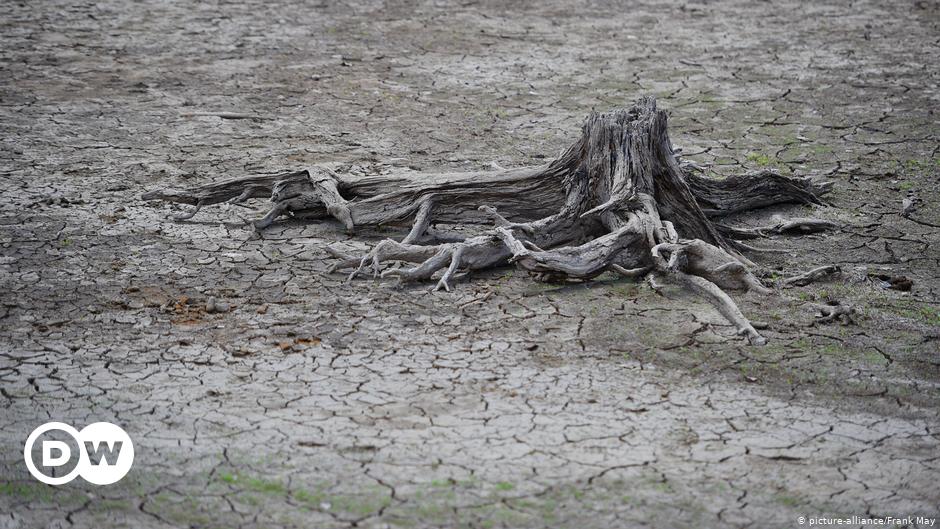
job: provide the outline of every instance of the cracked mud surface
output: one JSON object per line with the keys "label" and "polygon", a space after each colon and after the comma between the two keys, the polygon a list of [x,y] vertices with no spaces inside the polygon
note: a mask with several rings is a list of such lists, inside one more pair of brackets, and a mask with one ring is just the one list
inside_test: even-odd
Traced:
{"label": "cracked mud surface", "polygon": [[[938,45],[940,10],[935,3],[642,3],[634,6],[543,4],[508,9],[499,2],[303,4],[285,1],[215,4],[7,2],[0,9],[0,181],[0,442],[0,527],[795,527],[798,515],[940,515],[940,301],[940,153]],[[185,224],[165,220],[176,207],[139,201],[144,190],[331,162],[359,174],[538,164],[569,143],[589,110],[625,106],[643,94],[654,94],[671,113],[672,140],[687,156],[721,176],[763,167],[835,181],[831,208],[787,207],[733,220],[758,227],[775,214],[828,218],[846,225],[836,233],[760,240],[759,246],[788,250],[753,257],[773,275],[788,276],[822,264],[840,265],[842,276],[774,296],[734,295],[747,316],[768,324],[766,347],[746,347],[711,306],[672,287],[656,293],[646,285],[605,276],[593,283],[563,286],[538,283],[510,268],[477,275],[450,293],[428,293],[429,284],[397,290],[383,283],[326,275],[328,243],[352,252],[382,239],[378,232],[347,236],[334,224],[278,223],[259,239],[243,226],[265,206],[208,208]],[[135,441],[136,466],[120,485],[46,487],[29,477],[20,452],[30,430],[51,419],[81,426],[103,420],[121,424]],[[815,304],[831,299],[856,307],[855,325],[814,324]],[[885,279],[904,276],[914,283],[910,293],[886,288]],[[222,119],[212,112],[250,113],[260,119]]]}

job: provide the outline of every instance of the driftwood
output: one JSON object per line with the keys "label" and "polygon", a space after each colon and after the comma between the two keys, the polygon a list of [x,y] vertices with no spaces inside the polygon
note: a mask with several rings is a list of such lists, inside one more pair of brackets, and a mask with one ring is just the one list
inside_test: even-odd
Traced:
{"label": "driftwood", "polygon": [[843,325],[848,325],[855,323],[853,316],[856,312],[853,306],[843,305],[837,301],[831,301],[824,304],[812,304],[818,313],[815,320],[816,323],[830,323],[838,320]]}
{"label": "driftwood", "polygon": [[[331,270],[352,269],[350,280],[370,269],[373,275],[408,281],[428,280],[442,270],[436,288],[450,290],[459,273],[512,263],[545,279],[586,280],[610,270],[633,278],[650,273],[676,282],[704,296],[752,343],[765,342],[723,289],[768,291],[753,274],[755,265],[739,252],[749,248],[736,240],[786,231],[786,220],[775,229],[745,230],[720,225],[715,220],[730,214],[785,202],[817,203],[831,185],[765,171],[721,180],[705,178],[681,163],[667,135],[667,116],[649,96],[628,109],[590,115],[583,126],[581,137],[556,159],[544,166],[479,172],[398,177],[347,178],[321,166],[289,173],[234,179],[186,190],[162,190],[145,193],[144,200],[163,200],[195,206],[188,218],[207,205],[269,197],[274,206],[254,227],[262,230],[284,214],[311,220],[335,218],[349,231],[365,226],[410,225],[411,229],[403,241],[384,240],[364,256],[354,257],[328,247],[337,261]],[[484,233],[462,239],[442,236],[432,229],[431,223],[491,224]],[[416,262],[414,267],[384,268],[387,262]],[[816,228],[829,226],[800,219],[800,225]]]}
{"label": "driftwood", "polygon": [[780,282],[782,286],[786,287],[801,286],[805,286],[817,281],[842,272],[838,266],[832,265],[825,265],[813,269],[801,274],[784,279]]}

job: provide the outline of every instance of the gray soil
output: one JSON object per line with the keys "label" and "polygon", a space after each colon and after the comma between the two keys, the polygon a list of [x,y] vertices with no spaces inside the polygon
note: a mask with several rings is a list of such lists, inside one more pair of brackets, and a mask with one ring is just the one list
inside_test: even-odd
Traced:
{"label": "gray soil", "polygon": [[[0,15],[0,528],[65,527],[798,527],[799,515],[940,515],[940,145],[939,5],[934,2],[674,2],[505,5],[501,2],[420,3],[248,1],[221,5],[172,2],[2,2]],[[624,107],[648,93],[670,112],[673,143],[716,176],[767,168],[834,181],[830,208],[782,207],[732,220],[739,225],[763,225],[774,214],[821,217],[845,224],[835,233],[757,241],[787,253],[752,256],[774,279],[826,263],[842,266],[843,276],[772,295],[734,295],[746,316],[767,323],[768,346],[747,347],[712,306],[674,286],[657,293],[644,284],[608,276],[577,286],[539,283],[512,267],[479,274],[448,292],[329,275],[326,245],[361,252],[388,233],[345,234],[335,223],[279,222],[258,238],[244,224],[266,205],[211,207],[183,224],[165,219],[181,208],[138,199],[147,190],[332,162],[355,174],[541,164],[576,138],[590,110]],[[51,419],[78,426],[106,420],[124,426],[136,444],[135,468],[116,486],[45,486],[29,477],[21,454],[29,431]],[[832,299],[856,307],[855,325],[814,323],[814,304]],[[911,292],[886,289],[877,274],[912,279]],[[249,113],[259,119],[223,119],[218,112]]]}

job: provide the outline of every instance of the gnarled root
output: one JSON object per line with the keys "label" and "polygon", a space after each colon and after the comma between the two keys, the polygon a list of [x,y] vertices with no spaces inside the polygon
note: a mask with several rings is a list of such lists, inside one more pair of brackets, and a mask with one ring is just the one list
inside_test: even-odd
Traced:
{"label": "gnarled root", "polygon": [[778,217],[774,217],[775,223],[770,225],[754,228],[725,228],[726,233],[730,236],[736,238],[766,237],[770,234],[784,234],[788,233],[805,234],[834,229],[842,226],[838,223],[822,219],[810,218],[793,218],[785,219]]}
{"label": "gnarled root", "polygon": [[[705,250],[702,241],[682,241],[678,243],[661,243],[651,250],[654,266],[663,276],[669,278],[703,296],[730,322],[736,326],[738,334],[743,335],[751,345],[762,345],[766,343],[766,339],[760,335],[730,297],[714,282],[699,275],[704,274],[718,280],[730,279],[733,283],[749,288],[749,282],[742,280],[743,274],[751,275],[741,263],[733,261],[710,270],[705,268],[705,264],[715,256],[717,252]],[[668,260],[663,254],[668,254]]]}
{"label": "gnarled root", "polygon": [[805,286],[835,274],[841,273],[841,269],[837,266],[833,265],[825,265],[813,269],[801,274],[784,279],[780,282],[782,286],[786,287],[801,286]]}
{"label": "gnarled root", "polygon": [[762,294],[767,294],[772,292],[760,282],[741,261],[724,250],[699,240],[688,240],[677,243],[666,243],[658,245],[653,251],[670,253],[669,269],[680,269],[689,273],[706,279],[722,288],[747,291],[752,290]]}
{"label": "gnarled root", "polygon": [[423,246],[397,242],[389,238],[379,243],[361,258],[346,258],[330,267],[330,272],[340,269],[356,266],[355,270],[349,275],[348,281],[352,281],[365,270],[367,266],[371,266],[374,278],[381,275],[383,261],[398,261],[419,262],[432,257],[436,252],[436,248],[429,246]]}
{"label": "gnarled root", "polygon": [[755,173],[731,176],[718,180],[702,176],[693,172],[687,173],[686,180],[694,196],[705,214],[712,218],[717,218],[740,212],[752,210],[776,204],[789,203],[824,204],[820,197],[832,189],[832,182],[820,182],[807,178],[786,177],[772,170],[763,170]]}
{"label": "gnarled root", "polygon": [[464,243],[441,245],[435,254],[417,266],[409,269],[396,268],[387,270],[382,273],[382,277],[396,277],[401,282],[426,280],[431,278],[435,272],[447,266],[446,270],[435,286],[433,291],[443,290],[450,291],[451,287],[450,282],[454,280],[461,265],[463,255],[467,247]]}
{"label": "gnarled root", "polygon": [[326,215],[330,216],[341,222],[348,231],[352,231],[354,226],[352,216],[346,200],[340,195],[337,185],[338,181],[336,175],[328,169],[320,167],[315,167],[306,171],[308,178],[291,178],[280,180],[274,183],[272,187],[270,200],[274,205],[264,217],[254,222],[255,229],[261,230],[271,225],[281,215],[296,212],[308,212],[312,210],[325,210]]}
{"label": "gnarled root", "polygon": [[619,230],[597,238],[578,246],[567,246],[549,250],[543,250],[533,245],[529,247],[515,237],[509,229],[501,227],[494,229],[506,246],[512,253],[510,260],[522,268],[534,273],[558,275],[562,274],[567,277],[581,279],[590,279],[602,273],[614,265],[620,253],[643,238],[635,226],[625,226]]}
{"label": "gnarled root", "polygon": [[[341,261],[329,268],[330,272],[341,269],[355,267],[348,280],[354,279],[370,266],[374,277],[393,277],[398,279],[400,283],[428,280],[438,271],[446,268],[443,276],[438,282],[434,290],[450,290],[453,282],[458,276],[459,269],[478,270],[506,263],[510,253],[497,238],[490,234],[484,234],[461,242],[437,244],[428,246],[402,243],[389,239],[381,242],[361,258],[354,258],[333,249],[327,250]],[[414,268],[393,268],[382,270],[383,264],[390,261],[401,261],[419,263]]]}
{"label": "gnarled root", "polygon": [[855,310],[852,306],[843,305],[837,301],[831,301],[826,304],[814,304],[818,314],[815,320],[818,323],[829,323],[837,320],[843,325],[855,324],[854,319]]}

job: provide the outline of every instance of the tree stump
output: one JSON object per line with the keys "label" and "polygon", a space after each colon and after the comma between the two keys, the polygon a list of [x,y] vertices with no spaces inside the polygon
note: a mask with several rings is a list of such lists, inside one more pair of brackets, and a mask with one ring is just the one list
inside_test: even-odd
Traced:
{"label": "tree stump", "polygon": [[[682,166],[667,133],[667,117],[652,97],[641,98],[631,109],[591,114],[583,124],[581,137],[556,159],[543,166],[494,171],[400,177],[346,178],[322,166],[295,172],[234,179],[186,190],[160,190],[147,193],[141,198],[194,205],[194,211],[177,219],[190,218],[206,205],[269,197],[274,207],[253,225],[261,231],[283,214],[310,220],[334,218],[351,232],[358,227],[411,224],[411,230],[402,241],[384,240],[361,258],[326,248],[338,261],[330,271],[351,268],[350,280],[371,267],[374,275],[408,281],[428,280],[443,269],[435,288],[449,290],[459,272],[513,264],[548,280],[588,280],[608,270],[634,277],[650,274],[674,281],[706,297],[753,345],[765,342],[724,290],[769,291],[752,272],[756,266],[741,253],[749,248],[738,240],[765,234],[721,225],[715,220],[727,215],[785,202],[820,203],[820,196],[830,190],[832,184],[782,176],[769,171],[717,180],[704,177],[689,165]],[[431,229],[432,222],[491,224],[493,229],[465,238],[443,237]],[[382,269],[386,264],[398,261],[416,263],[413,267]]]}

